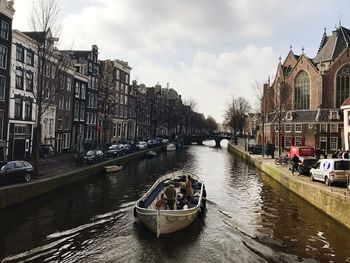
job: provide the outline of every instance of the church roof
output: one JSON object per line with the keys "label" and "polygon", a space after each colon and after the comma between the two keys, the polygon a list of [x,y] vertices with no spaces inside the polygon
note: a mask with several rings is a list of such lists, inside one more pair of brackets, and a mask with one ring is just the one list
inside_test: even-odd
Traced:
{"label": "church roof", "polygon": [[316,63],[319,63],[327,61],[334,61],[335,59],[344,49],[349,47],[350,37],[350,30],[344,27],[341,26],[332,32],[332,35],[327,36],[323,35],[319,51],[313,61]]}

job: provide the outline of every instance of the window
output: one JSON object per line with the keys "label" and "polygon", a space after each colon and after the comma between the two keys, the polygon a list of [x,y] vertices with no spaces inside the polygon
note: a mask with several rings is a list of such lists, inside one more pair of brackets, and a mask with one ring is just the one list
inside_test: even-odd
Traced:
{"label": "window", "polygon": [[338,148],[338,138],[336,137],[330,137],[330,150],[337,150]]}
{"label": "window", "polygon": [[34,86],[33,79],[33,72],[26,72],[26,90],[29,91],[33,91],[33,84]]}
{"label": "window", "polygon": [[2,141],[3,137],[3,133],[4,119],[4,111],[1,110],[0,113],[0,138]]}
{"label": "window", "polygon": [[29,65],[33,66],[34,64],[34,52],[30,50],[27,50],[26,59],[26,63]]}
{"label": "window", "polygon": [[301,146],[301,136],[296,136],[295,139],[295,145],[297,146]]}
{"label": "window", "polygon": [[76,82],[75,89],[75,97],[78,98],[80,97],[80,91],[79,84],[80,83]]}
{"label": "window", "polygon": [[7,47],[4,46],[0,44],[0,68],[5,68],[6,70],[7,66]]}
{"label": "window", "polygon": [[343,102],[349,97],[350,93],[350,64],[347,64],[340,69],[337,74],[336,81],[336,107],[340,107]]}
{"label": "window", "polygon": [[15,97],[15,118],[23,119],[22,118],[22,98],[20,97]]}
{"label": "window", "polygon": [[65,109],[66,111],[70,111],[71,107],[71,97],[66,97],[65,102]]}
{"label": "window", "polygon": [[69,130],[69,119],[70,121],[69,116],[64,116],[64,128],[65,130]]}
{"label": "window", "polygon": [[23,46],[17,45],[16,46],[16,60],[22,62],[24,62],[24,50]]}
{"label": "window", "polygon": [[320,140],[319,138],[320,144],[320,148],[323,149],[327,150],[328,149],[327,144],[327,137],[323,136],[320,136]]}
{"label": "window", "polygon": [[121,79],[120,78],[120,71],[121,70],[117,69],[117,80]]}
{"label": "window", "polygon": [[302,124],[295,124],[295,132],[297,133],[301,133],[302,131]]}
{"label": "window", "polygon": [[3,100],[1,101],[5,100],[5,96],[6,84],[6,80],[5,76],[0,75],[0,100]]}
{"label": "window", "polygon": [[285,132],[291,132],[291,125],[289,124],[285,124]]}
{"label": "window", "polygon": [[19,68],[17,68],[16,71],[16,89],[20,89],[23,90],[23,70]]}
{"label": "window", "polygon": [[67,91],[71,91],[71,79],[68,77],[66,80],[66,89]]}
{"label": "window", "polygon": [[49,125],[48,134],[49,136],[53,136],[54,134],[54,118],[49,118]]}
{"label": "window", "polygon": [[129,81],[129,77],[126,73],[126,79],[125,81],[128,85]]}
{"label": "window", "polygon": [[75,120],[79,120],[79,103],[77,100],[74,104],[74,118]]}
{"label": "window", "polygon": [[28,99],[25,102],[25,119],[27,120],[31,120],[32,118],[32,100]]}
{"label": "window", "polygon": [[81,99],[85,99],[86,89],[86,85],[87,84],[83,83],[81,85]]}
{"label": "window", "polygon": [[336,124],[330,124],[330,133],[338,133],[338,125]]}
{"label": "window", "polygon": [[289,148],[290,144],[291,137],[289,136],[285,136],[284,139],[284,146],[285,148]]}
{"label": "window", "polygon": [[62,149],[66,149],[70,148],[70,134],[68,133],[64,133],[63,136],[63,142]]}
{"label": "window", "polygon": [[295,102],[294,100],[295,108],[296,110],[309,109],[310,107],[310,80],[308,74],[303,70],[298,73],[298,74],[295,79],[295,97],[294,95]]}
{"label": "window", "polygon": [[279,146],[279,136],[277,136],[279,135],[275,136],[275,144],[278,148]]}
{"label": "window", "polygon": [[80,105],[80,120],[84,120],[85,109],[85,105],[86,104],[82,103]]}
{"label": "window", "polygon": [[4,39],[8,40],[9,32],[9,24],[7,22],[3,21],[1,21],[0,30],[0,37]]}
{"label": "window", "polygon": [[327,124],[320,124],[320,132],[324,133],[327,132]]}
{"label": "window", "polygon": [[57,124],[57,128],[58,130],[62,130],[63,124],[62,116],[58,116]]}
{"label": "window", "polygon": [[59,98],[58,104],[58,108],[62,110],[64,109],[64,97],[62,94]]}

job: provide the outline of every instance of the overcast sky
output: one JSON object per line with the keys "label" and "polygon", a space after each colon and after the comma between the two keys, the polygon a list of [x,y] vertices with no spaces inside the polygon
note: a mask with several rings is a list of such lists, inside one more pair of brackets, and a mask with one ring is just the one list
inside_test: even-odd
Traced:
{"label": "overcast sky", "polygon": [[[273,80],[279,56],[284,60],[291,46],[296,54],[300,54],[303,46],[307,56],[313,58],[317,51],[325,26],[328,34],[340,23],[350,29],[350,17],[344,14],[350,7],[349,0],[336,1],[327,0],[155,0],[58,0],[61,6],[60,19],[61,30],[60,35],[60,49],[90,49],[92,44],[98,44],[101,59],[120,59],[128,62],[132,68],[131,79],[150,86],[158,83],[165,86],[167,82],[185,99],[193,99],[198,103],[197,111],[203,112],[206,116],[211,115],[220,123],[223,119],[223,113],[229,100],[242,95],[254,105],[256,96],[253,88],[256,82],[264,83],[270,74]],[[30,21],[32,6],[32,0],[14,0],[16,11],[13,22],[13,29],[32,30]]]}

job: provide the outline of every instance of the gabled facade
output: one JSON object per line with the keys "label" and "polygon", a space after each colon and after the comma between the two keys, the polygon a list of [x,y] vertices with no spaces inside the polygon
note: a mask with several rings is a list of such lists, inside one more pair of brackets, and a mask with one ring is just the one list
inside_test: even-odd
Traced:
{"label": "gabled facade", "polygon": [[265,139],[260,131],[260,141],[271,142],[283,148],[287,148],[291,145],[308,145],[327,150],[333,151],[344,147],[343,128],[343,118],[340,107],[350,94],[350,51],[349,47],[350,31],[340,25],[329,37],[325,32],[322,38],[319,50],[315,58],[311,59],[304,54],[296,56],[291,49],[283,63],[279,63],[275,79],[272,84],[268,83],[264,84],[264,91],[262,107],[268,113],[265,117]]}
{"label": "gabled facade", "polygon": [[32,153],[33,138],[33,134],[36,118],[35,114],[36,104],[36,100],[34,95],[36,91],[37,67],[37,42],[19,31],[14,30],[12,36],[13,41],[11,62],[12,66],[10,91],[9,100],[9,110],[8,121],[9,125],[8,129],[7,148],[8,159],[12,160],[25,159],[29,159]]}
{"label": "gabled facade", "polygon": [[12,19],[15,11],[13,7],[13,1],[4,0],[0,0],[0,160],[7,160],[7,155],[6,142],[8,135],[8,106],[10,86],[11,62],[12,34]]}

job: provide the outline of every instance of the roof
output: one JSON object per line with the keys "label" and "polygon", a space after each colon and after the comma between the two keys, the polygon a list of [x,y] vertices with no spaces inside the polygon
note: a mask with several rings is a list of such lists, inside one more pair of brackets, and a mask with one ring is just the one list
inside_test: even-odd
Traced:
{"label": "roof", "polygon": [[332,35],[328,36],[323,36],[320,47],[320,49],[317,54],[313,61],[317,63],[328,61],[332,61],[346,48],[348,48],[350,40],[350,30],[344,27],[341,26],[332,32]]}
{"label": "roof", "polygon": [[31,31],[29,32],[21,32],[24,34],[37,41],[38,42],[42,42],[45,38],[45,32],[43,31]]}
{"label": "roof", "polygon": [[[283,120],[283,123],[287,124],[296,123],[310,123],[328,122],[330,121],[329,116],[330,109],[317,109],[313,110],[294,110],[288,111],[286,112],[290,112],[294,115],[292,120]],[[276,113],[269,113],[267,116],[267,122],[270,122],[275,123],[278,121]],[[286,113],[282,113],[282,119],[284,119]],[[319,112],[319,117],[318,115]]]}
{"label": "roof", "polygon": [[341,107],[345,106],[349,106],[350,104],[350,97],[348,97],[343,103],[341,106]]}

